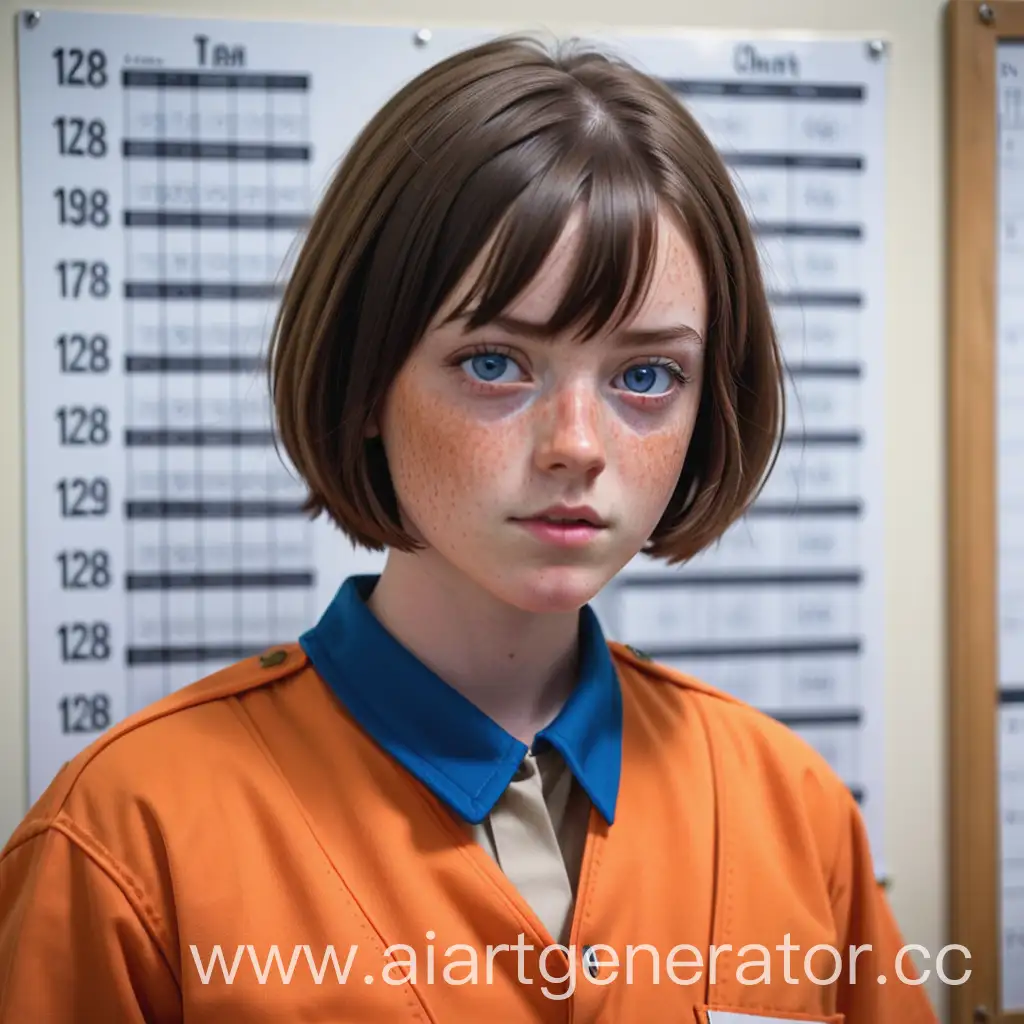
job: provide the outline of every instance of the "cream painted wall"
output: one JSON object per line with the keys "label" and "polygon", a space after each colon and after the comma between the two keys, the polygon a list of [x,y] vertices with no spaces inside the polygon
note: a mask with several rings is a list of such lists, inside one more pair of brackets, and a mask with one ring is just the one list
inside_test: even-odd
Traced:
{"label": "cream painted wall", "polygon": [[[620,0],[518,0],[515,6],[525,29],[665,25],[868,34],[890,41],[888,185],[887,441],[886,484],[888,489],[887,548],[887,866],[893,878],[892,901],[907,940],[937,951],[946,941],[946,808],[944,594],[943,209],[941,0],[631,0],[627,23]],[[21,369],[18,172],[15,22],[18,7],[10,0],[0,0],[0,297],[6,328],[0,338],[0,480],[7,480],[5,500],[0,505],[0,647],[5,668],[0,673],[0,845],[26,811],[25,683]],[[472,0],[347,0],[197,0],[76,3],[72,0],[47,6],[245,18],[393,22],[416,25],[482,21],[487,6]],[[945,991],[931,983],[928,990],[945,1018]],[[496,4],[494,17],[505,21],[507,8]]]}

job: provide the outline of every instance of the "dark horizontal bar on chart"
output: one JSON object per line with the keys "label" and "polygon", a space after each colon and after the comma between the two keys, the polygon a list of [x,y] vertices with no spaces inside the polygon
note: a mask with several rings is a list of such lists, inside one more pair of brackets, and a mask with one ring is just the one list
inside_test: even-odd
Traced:
{"label": "dark horizontal bar on chart", "polygon": [[726,80],[680,79],[662,78],[663,83],[673,92],[681,95],[760,99],[778,99],[844,101],[863,101],[865,97],[865,87],[857,85],[841,85],[820,83],[792,82],[758,82]]}
{"label": "dark horizontal bar on chart", "polygon": [[138,228],[166,228],[268,230],[298,230],[309,224],[309,215],[305,213],[230,213],[166,211],[125,210],[124,215],[124,226]]}
{"label": "dark horizontal bar on chart", "polygon": [[136,521],[205,519],[234,520],[272,519],[306,517],[301,501],[241,500],[216,501],[212,500],[193,501],[189,500],[131,500],[125,503],[125,519]]}
{"label": "dark horizontal bar on chart", "polygon": [[187,573],[127,573],[125,580],[126,589],[133,592],[147,591],[226,589],[278,589],[311,587],[315,582],[315,574],[311,571],[268,571],[262,572]]}
{"label": "dark horizontal bar on chart", "polygon": [[176,282],[164,281],[126,281],[124,287],[125,299],[161,299],[184,300],[195,299],[218,300],[262,300],[279,298],[285,288],[282,283],[274,282],[241,283],[189,281]]}
{"label": "dark horizontal bar on chart", "polygon": [[858,585],[863,582],[863,574],[857,570],[842,572],[740,572],[725,570],[715,573],[692,573],[685,571],[663,576],[624,576],[616,586],[620,588],[641,589],[728,586],[757,586]]}
{"label": "dark horizontal bar on chart", "polygon": [[862,502],[856,501],[794,503],[790,502],[758,501],[744,513],[744,517],[831,517],[840,518],[861,516],[863,512]]}
{"label": "dark horizontal bar on chart", "polygon": [[826,308],[860,308],[863,304],[863,294],[855,292],[827,292],[807,291],[805,292],[773,292],[768,295],[769,303],[775,306]]}
{"label": "dark horizontal bar on chart", "polygon": [[231,644],[226,645],[172,646],[144,647],[131,646],[126,648],[126,661],[129,666],[149,666],[242,660],[260,654],[270,646],[265,644],[255,645]]}
{"label": "dark horizontal bar on chart", "polygon": [[771,717],[777,721],[789,727],[808,726],[820,726],[833,727],[853,725],[859,725],[863,720],[863,712],[859,709],[773,711],[769,709],[762,709]]}
{"label": "dark horizontal bar on chart", "polygon": [[273,445],[274,436],[272,431],[263,429],[251,430],[229,429],[127,429],[125,433],[124,440],[125,446],[131,448],[150,447],[197,447],[265,447]]}
{"label": "dark horizontal bar on chart", "polygon": [[283,73],[176,71],[163,70],[125,69],[121,75],[121,85],[126,88],[213,89],[259,90],[268,91],[308,91],[310,87],[310,75]]}
{"label": "dark horizontal bar on chart", "polygon": [[860,378],[863,374],[863,365],[854,363],[848,364],[825,364],[793,363],[786,366],[786,373],[793,377],[816,378]]}
{"label": "dark horizontal bar on chart", "polygon": [[126,159],[211,160],[241,162],[283,163],[288,162],[310,162],[312,153],[309,145],[293,145],[258,142],[176,140],[161,139],[157,140],[125,138],[122,143],[122,156]]}
{"label": "dark horizontal bar on chart", "polygon": [[643,650],[655,659],[680,658],[743,658],[841,655],[855,655],[861,653],[862,641],[858,638],[815,641],[801,641],[753,644],[699,644],[666,646],[643,644]]}
{"label": "dark horizontal bar on chart", "polygon": [[1024,704],[1024,683],[1009,683],[1000,685],[999,694],[999,704],[1004,705]]}
{"label": "dark horizontal bar on chart", "polygon": [[779,237],[840,240],[860,240],[863,236],[863,228],[858,225],[842,224],[774,222],[756,222],[753,226],[755,233],[761,237]]}
{"label": "dark horizontal bar on chart", "polygon": [[778,152],[726,151],[721,154],[727,166],[738,168],[752,168],[788,170],[853,171],[860,171],[864,169],[864,161],[862,157],[854,155],[843,155],[831,156],[827,155]]}
{"label": "dark horizontal bar on chart", "polygon": [[819,431],[787,434],[782,439],[782,444],[788,447],[798,447],[802,446],[817,447],[828,447],[832,446],[855,447],[862,445],[864,440],[863,435],[860,431],[839,431],[835,432]]}
{"label": "dark horizontal bar on chart", "polygon": [[174,373],[200,374],[207,373],[247,373],[265,370],[266,361],[257,357],[235,356],[159,356],[127,355],[125,359],[125,372],[141,374]]}

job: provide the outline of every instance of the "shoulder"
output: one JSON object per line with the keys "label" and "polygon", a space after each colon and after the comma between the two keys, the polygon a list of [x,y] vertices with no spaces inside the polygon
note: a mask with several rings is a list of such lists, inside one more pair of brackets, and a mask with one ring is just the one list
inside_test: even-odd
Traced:
{"label": "shoulder", "polygon": [[299,644],[287,644],[240,661],[175,691],[115,724],[63,766],[10,837],[0,856],[54,827],[74,839],[104,842],[129,821],[143,829],[147,808],[180,809],[210,801],[213,781],[224,784],[259,766],[262,755],[243,710],[246,699],[263,690],[286,684],[307,669],[308,659]]}
{"label": "shoulder", "polygon": [[704,734],[717,776],[729,790],[730,804],[747,810],[751,821],[763,821],[765,816],[796,815],[826,848],[860,815],[852,790],[827,761],[806,739],[771,715],[710,684],[659,663],[640,650],[612,642],[609,646],[623,685],[624,698],[648,706],[652,715],[696,717]]}
{"label": "shoulder", "polygon": [[718,741],[735,742],[748,750],[752,745],[796,766],[818,769],[827,764],[815,750],[791,729],[770,715],[735,696],[695,677],[656,661],[643,651],[631,646],[612,642],[609,646],[613,660],[627,690],[635,699],[681,705],[700,715]]}

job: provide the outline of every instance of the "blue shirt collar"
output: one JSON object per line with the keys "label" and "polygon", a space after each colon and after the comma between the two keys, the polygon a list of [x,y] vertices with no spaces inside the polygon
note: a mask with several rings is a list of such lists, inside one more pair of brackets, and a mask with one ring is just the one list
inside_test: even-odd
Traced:
{"label": "blue shirt collar", "polygon": [[[501,727],[427,667],[385,630],[366,604],[378,576],[352,576],[344,582],[318,622],[299,639],[312,664],[353,717],[376,742],[464,819],[476,824],[484,820],[507,787],[529,748]],[[535,748],[546,742],[556,748],[603,818],[610,824],[614,819],[621,767],[622,701],[617,674],[597,617],[588,605],[580,614],[581,667],[577,685],[555,720],[538,734]]]}

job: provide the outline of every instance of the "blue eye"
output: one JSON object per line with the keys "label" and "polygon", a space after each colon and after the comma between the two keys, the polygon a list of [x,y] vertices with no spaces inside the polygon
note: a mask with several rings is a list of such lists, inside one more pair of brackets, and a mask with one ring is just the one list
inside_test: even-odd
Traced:
{"label": "blue eye", "polygon": [[513,381],[501,381],[502,376],[510,368],[517,369],[516,365],[508,356],[494,352],[475,355],[463,361],[460,365],[483,381],[488,383],[499,382],[509,383]]}
{"label": "blue eye", "polygon": [[634,392],[646,394],[650,393],[655,386],[660,372],[663,377],[663,388],[653,393],[663,393],[671,387],[674,376],[669,369],[664,366],[653,364],[642,364],[627,369],[623,375],[626,387]]}

